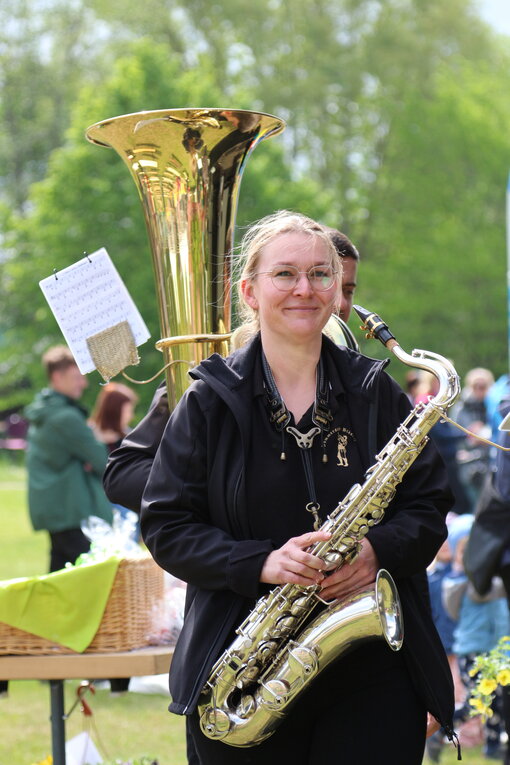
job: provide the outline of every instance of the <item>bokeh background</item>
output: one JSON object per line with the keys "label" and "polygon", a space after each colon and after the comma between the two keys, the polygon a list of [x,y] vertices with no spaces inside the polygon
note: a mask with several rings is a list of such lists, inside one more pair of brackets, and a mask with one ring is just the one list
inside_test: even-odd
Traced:
{"label": "bokeh background", "polygon": [[[451,357],[461,377],[473,366],[489,367],[497,377],[508,371],[507,273],[505,204],[510,159],[510,11],[505,0],[271,0],[20,0],[0,0],[0,415],[21,410],[44,381],[39,357],[48,346],[63,339],[38,285],[40,280],[102,246],[106,247],[153,335],[140,350],[143,363],[130,374],[142,380],[161,367],[161,355],[152,348],[159,332],[149,245],[136,188],[116,153],[87,143],[83,131],[98,120],[140,110],[195,106],[216,106],[267,111],[287,120],[285,133],[259,146],[248,162],[241,185],[236,242],[249,221],[280,208],[297,209],[346,232],[358,246],[362,259],[357,300],[384,317],[405,349],[424,348]],[[364,351],[375,357],[386,353],[377,343],[367,344],[351,319]],[[142,386],[139,413],[143,415],[155,385]],[[95,399],[101,379],[93,372],[87,396]],[[393,362],[390,370],[400,381],[406,369]]]}

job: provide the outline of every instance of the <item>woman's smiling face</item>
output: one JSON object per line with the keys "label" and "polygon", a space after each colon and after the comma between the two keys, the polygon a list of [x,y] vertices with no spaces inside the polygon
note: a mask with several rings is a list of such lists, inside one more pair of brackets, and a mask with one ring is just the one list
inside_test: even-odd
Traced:
{"label": "woman's smiling face", "polygon": [[[309,339],[320,334],[328,320],[340,293],[339,285],[341,284],[341,262],[332,263],[331,251],[323,240],[303,232],[287,232],[279,235],[261,249],[256,275],[242,282],[242,290],[244,298],[251,307],[258,312],[262,335],[269,332],[278,335],[283,335],[287,340],[293,336],[297,340]],[[311,268],[318,269],[317,274],[327,273],[331,269],[337,271],[328,289],[314,289],[307,275]],[[291,266],[299,271],[296,282],[287,292],[276,286],[272,274],[286,274],[285,266]],[[321,287],[325,286],[317,280]]]}

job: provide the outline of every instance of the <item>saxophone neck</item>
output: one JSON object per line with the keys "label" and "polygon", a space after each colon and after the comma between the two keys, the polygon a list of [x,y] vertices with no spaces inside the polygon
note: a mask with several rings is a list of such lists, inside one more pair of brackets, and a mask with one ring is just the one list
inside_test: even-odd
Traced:
{"label": "saxophone neck", "polygon": [[367,338],[376,338],[403,363],[411,367],[421,369],[430,373],[437,379],[439,385],[437,393],[429,400],[432,405],[446,410],[453,404],[460,394],[460,381],[453,364],[446,358],[436,353],[414,349],[411,354],[404,351],[389,329],[386,323],[376,314],[368,311],[360,306],[354,305],[353,307],[363,322],[362,329],[367,332]]}

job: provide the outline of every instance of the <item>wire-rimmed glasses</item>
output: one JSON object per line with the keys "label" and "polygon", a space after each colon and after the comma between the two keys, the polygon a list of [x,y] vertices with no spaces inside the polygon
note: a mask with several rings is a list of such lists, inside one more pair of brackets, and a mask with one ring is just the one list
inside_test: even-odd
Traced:
{"label": "wire-rimmed glasses", "polygon": [[295,288],[301,274],[306,274],[310,285],[314,291],[327,291],[334,285],[337,272],[332,266],[324,265],[313,266],[309,269],[305,271],[301,271],[295,266],[289,264],[284,266],[277,266],[268,271],[258,272],[253,275],[268,274],[275,288],[281,291],[287,292]]}

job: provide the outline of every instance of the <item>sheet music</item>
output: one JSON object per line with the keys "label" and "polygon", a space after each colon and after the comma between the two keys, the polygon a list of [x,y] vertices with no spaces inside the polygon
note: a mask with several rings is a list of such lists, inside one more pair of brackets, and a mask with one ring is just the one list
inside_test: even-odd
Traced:
{"label": "sheet music", "polygon": [[70,266],[42,280],[39,284],[82,374],[91,372],[96,369],[87,346],[86,339],[123,321],[128,321],[137,346],[143,344],[151,335],[105,248],[101,248]]}

